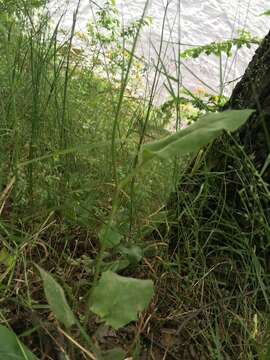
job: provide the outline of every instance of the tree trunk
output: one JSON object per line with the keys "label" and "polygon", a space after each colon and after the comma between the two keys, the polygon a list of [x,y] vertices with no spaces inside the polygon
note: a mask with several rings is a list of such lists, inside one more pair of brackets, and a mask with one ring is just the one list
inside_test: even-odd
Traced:
{"label": "tree trunk", "polygon": [[244,75],[241,80],[236,86],[228,104],[232,108],[236,109],[247,108],[257,108],[259,112],[260,110],[270,111],[270,32],[269,32],[257,50]]}
{"label": "tree trunk", "polygon": [[[172,224],[167,233],[171,250],[175,251],[180,248],[183,254],[183,245],[186,250],[190,249],[191,233],[203,242],[207,240],[214,228],[216,234],[221,234],[226,237],[234,236],[236,229],[230,229],[230,223],[238,223],[238,231],[249,232],[256,226],[261,229],[262,217],[265,225],[268,220],[269,203],[268,184],[270,180],[270,166],[264,166],[270,150],[270,31],[257,50],[244,75],[241,80],[236,86],[224,110],[229,108],[236,109],[252,108],[257,110],[246,124],[240,128],[238,132],[232,136],[225,135],[216,140],[209,150],[204,151],[204,156],[200,167],[197,166],[198,162],[193,160],[186,172],[182,177],[177,190],[171,197],[168,205],[168,209],[171,216]],[[220,235],[216,235],[216,242],[224,241]],[[266,239],[257,239],[257,243]]]}
{"label": "tree trunk", "polygon": [[[270,97],[270,32],[269,32],[257,50],[244,75],[241,80],[236,86],[226,107],[237,109],[252,108],[256,109],[256,114],[239,130],[239,139],[243,146],[246,153],[254,157],[254,162],[258,171],[261,170],[270,151]],[[270,181],[270,172],[266,171],[263,178],[268,182]]]}
{"label": "tree trunk", "polygon": [[[269,326],[263,325],[263,317],[269,319],[270,299],[269,273],[270,269],[270,227],[269,223],[270,205],[270,173],[266,165],[269,152],[270,106],[270,32],[256,52],[240,82],[236,86],[229,101],[224,110],[229,108],[236,109],[253,108],[257,111],[234,135],[225,134],[204,149],[186,166],[186,170],[179,171],[179,182],[167,205],[168,214],[166,224],[160,227],[155,234],[156,239],[166,240],[169,245],[169,260],[164,267],[166,282],[173,299],[173,306],[177,305],[177,314],[196,313],[200,308],[200,314],[187,326],[184,319],[177,325],[190,344],[194,341],[195,350],[199,352],[202,345],[210,351],[206,359],[217,358],[219,352],[213,353],[211,345],[211,336],[207,335],[210,328],[218,342],[222,354],[219,358],[237,359],[260,358],[257,353],[264,347],[254,346],[256,340],[250,336],[254,327],[249,321],[255,312],[261,314],[258,334],[269,334]],[[176,274],[170,284],[169,273]],[[243,332],[242,324],[246,324]]]}
{"label": "tree trunk", "polygon": [[[232,93],[231,98],[225,106],[223,110],[232,109],[245,109],[247,108],[256,109],[256,113],[251,118],[238,132],[236,136],[239,142],[243,147],[244,151],[253,158],[257,171],[261,170],[270,151],[270,91],[270,32],[269,32],[255,53],[254,57],[248,66],[241,80],[236,86]],[[213,151],[208,156],[209,159],[217,157],[217,152],[220,152],[218,139],[213,147]],[[270,172],[266,172],[264,178],[267,182],[270,181]]]}

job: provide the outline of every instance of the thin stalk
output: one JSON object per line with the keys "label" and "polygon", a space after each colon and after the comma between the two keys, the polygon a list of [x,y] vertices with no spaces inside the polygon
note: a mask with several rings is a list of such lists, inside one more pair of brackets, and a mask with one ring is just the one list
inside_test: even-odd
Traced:
{"label": "thin stalk", "polygon": [[143,12],[139,22],[139,24],[132,46],[132,48],[128,63],[126,72],[121,86],[119,98],[113,123],[112,134],[111,151],[113,171],[113,178],[115,182],[116,187],[117,187],[118,181],[117,171],[116,158],[116,133],[119,121],[120,113],[123,101],[124,95],[126,89],[131,68],[133,61],[135,51],[139,36],[143,23],[144,18],[148,8],[149,0],[147,0],[145,4]]}
{"label": "thin stalk", "polygon": [[[138,144],[136,154],[132,166],[133,172],[136,168],[138,163],[140,150],[143,143],[144,137],[146,130],[151,114],[151,110],[152,110],[155,92],[156,87],[158,83],[158,77],[160,74],[159,68],[161,56],[163,45],[164,32],[165,28],[166,16],[169,4],[169,2],[167,2],[163,19],[161,34],[161,39],[158,54],[158,62],[155,68],[155,73],[153,83],[151,89],[150,97],[145,118],[142,129],[140,133],[139,143]],[[133,221],[133,201],[132,201],[134,194],[134,189],[136,178],[134,174],[131,181],[130,192],[131,200],[129,218],[129,224],[130,232],[132,227]]]}
{"label": "thin stalk", "polygon": [[219,74],[220,84],[219,86],[220,90],[219,94],[219,98],[220,100],[223,94],[224,87],[223,80],[223,76],[222,65],[223,67],[222,60],[222,52],[220,52],[219,55]]}
{"label": "thin stalk", "polygon": [[73,19],[71,31],[67,53],[66,67],[65,71],[64,84],[63,100],[62,107],[62,115],[60,139],[60,147],[62,148],[66,148],[67,144],[66,133],[66,115],[67,99],[68,87],[69,75],[70,63],[70,59],[72,44],[74,36],[76,23],[81,0],[78,0],[77,6],[75,11],[73,14]]}

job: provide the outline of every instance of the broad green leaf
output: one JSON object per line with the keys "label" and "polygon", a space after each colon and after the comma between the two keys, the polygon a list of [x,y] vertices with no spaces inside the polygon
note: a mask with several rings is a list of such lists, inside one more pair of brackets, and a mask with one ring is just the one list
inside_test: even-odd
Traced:
{"label": "broad green leaf", "polygon": [[122,255],[126,256],[129,261],[131,264],[135,264],[139,262],[142,259],[143,255],[143,249],[136,245],[133,245],[129,247],[121,246],[120,245],[119,250]]}
{"label": "broad green leaf", "polygon": [[105,247],[103,248],[112,248],[116,246],[120,243],[122,236],[114,227],[110,227],[109,225],[104,225],[101,229],[99,236],[100,243]]}
{"label": "broad green leaf", "polygon": [[114,348],[116,349],[109,350],[103,353],[102,355],[102,359],[105,360],[123,360],[125,357],[125,352],[120,348]]}
{"label": "broad green leaf", "polygon": [[70,308],[66,299],[65,294],[62,288],[50,274],[44,270],[39,267],[37,268],[40,272],[43,283],[45,294],[51,310],[59,322],[63,323],[68,329],[77,322],[74,315]]}
{"label": "broad green leaf", "polygon": [[211,113],[204,116],[188,127],[178,132],[163,139],[146,144],[142,148],[142,157],[141,159],[143,163],[155,157],[163,159],[172,158],[175,154],[184,155],[197,151],[202,147],[220,135],[224,130],[232,132],[236,130],[247,121],[247,120],[254,111],[247,109],[245,110],[229,110],[218,113]]}
{"label": "broad green leaf", "polygon": [[130,322],[137,319],[137,314],[145,309],[148,305],[154,293],[153,286],[153,282],[150,280],[142,280],[126,277],[124,277],[110,271],[102,273],[102,274],[98,284],[93,291],[91,298],[91,305],[90,307],[91,311],[98,315],[106,324],[111,326],[116,329],[126,325]]}
{"label": "broad green leaf", "polygon": [[22,344],[14,332],[2,325],[0,325],[0,359],[3,360],[38,360],[36,356],[24,345]]}

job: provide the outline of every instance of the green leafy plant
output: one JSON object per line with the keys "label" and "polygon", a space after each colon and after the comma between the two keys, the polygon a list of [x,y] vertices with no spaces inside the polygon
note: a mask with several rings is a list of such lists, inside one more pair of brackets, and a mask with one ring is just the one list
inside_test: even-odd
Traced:
{"label": "green leafy plant", "polygon": [[[114,0],[107,1],[95,11],[96,21],[89,23],[87,34],[75,33],[76,13],[75,9],[71,31],[59,31],[61,19],[51,30],[45,7],[37,12],[34,7],[43,1],[0,1],[1,16],[0,35],[0,119],[0,196],[1,200],[0,243],[1,320],[5,324],[10,321],[17,337],[8,327],[0,326],[0,359],[37,359],[18,339],[27,338],[29,346],[40,355],[50,339],[56,351],[73,360],[81,357],[81,351],[94,360],[123,360],[127,352],[119,348],[103,351],[106,347],[97,336],[99,323],[118,336],[116,330],[140,318],[135,327],[133,343],[129,347],[129,355],[139,359],[139,338],[145,323],[144,316],[138,317],[148,306],[153,296],[155,284],[157,304],[160,294],[170,294],[162,299],[166,313],[164,319],[174,318],[171,310],[181,316],[180,309],[185,302],[184,315],[187,309],[199,309],[199,321],[183,321],[189,332],[189,324],[200,324],[190,337],[200,341],[205,337],[211,354],[222,357],[228,343],[219,334],[220,313],[218,298],[221,294],[231,316],[234,336],[237,322],[242,323],[243,333],[247,334],[243,313],[250,315],[250,302],[239,317],[231,303],[237,302],[231,289],[224,291],[225,281],[217,277],[209,254],[216,250],[221,253],[231,247],[229,270],[238,265],[232,259],[236,252],[244,259],[239,286],[242,296],[248,290],[248,302],[253,297],[261,303],[261,292],[266,300],[267,292],[261,268],[257,261],[255,270],[247,265],[251,250],[255,252],[268,230],[263,212],[240,215],[262,223],[250,232],[242,229],[234,219],[227,223],[220,219],[226,209],[220,196],[215,215],[209,204],[213,199],[210,174],[202,173],[205,181],[195,185],[200,189],[198,194],[180,194],[184,199],[179,202],[180,214],[177,220],[182,227],[177,236],[184,245],[181,258],[173,257],[168,251],[168,241],[159,229],[176,225],[166,207],[168,195],[178,181],[175,169],[182,169],[183,156],[198,152],[193,170],[200,168],[200,160],[204,153],[203,147],[225,131],[235,131],[252,114],[252,110],[216,113],[227,101],[222,92],[216,96],[201,89],[193,92],[180,87],[180,81],[167,73],[162,59],[163,37],[157,54],[158,60],[150,99],[134,95],[146,62],[134,53],[141,28],[151,24],[151,19],[144,15],[124,28]],[[201,54],[230,55],[234,49],[255,44],[257,40],[244,31],[238,38],[208,45],[183,55],[195,57]],[[168,82],[174,81],[178,89],[168,85],[171,98],[158,108],[153,104],[161,68]],[[259,174],[253,169],[255,182],[243,176],[241,192],[246,212],[256,207],[244,198],[249,190],[255,194],[252,200],[257,201],[256,189],[258,177],[267,170],[269,158]],[[181,115],[189,123],[197,122],[173,135],[163,138],[169,132],[163,127]],[[139,271],[142,262],[147,264],[141,274],[151,267],[151,274],[143,279],[132,276],[132,270]],[[38,266],[42,282],[38,281],[33,270],[33,261],[54,268],[49,272]],[[262,360],[269,355],[268,336],[257,342],[261,346]],[[200,225],[201,209],[209,211],[212,223]],[[213,313],[217,307],[217,320],[214,325],[209,323],[209,303]],[[11,174],[15,177],[13,191],[6,192]],[[203,309],[207,309],[207,330],[200,327],[204,322]],[[215,245],[215,236],[226,240],[220,247]],[[260,285],[252,295],[249,291],[257,280]],[[207,240],[200,247],[200,238],[209,233]],[[153,231],[158,234],[159,240],[152,243]],[[248,236],[256,238],[256,246],[251,245]],[[40,283],[44,288],[45,299],[41,296]],[[165,288],[171,284],[174,288],[168,293]],[[226,330],[226,318],[221,331]],[[221,226],[230,228],[223,232]],[[173,307],[167,305],[172,299]],[[232,346],[235,351],[235,337]]]}
{"label": "green leafy plant", "polygon": [[216,56],[220,56],[223,53],[230,57],[232,54],[232,48],[235,47],[239,49],[246,46],[248,49],[252,45],[256,45],[260,44],[261,40],[257,37],[251,35],[251,33],[245,30],[241,30],[238,32],[239,36],[235,38],[226,40],[225,41],[215,42],[197,47],[193,47],[182,52],[181,55],[184,58],[196,58],[203,54],[208,56],[212,54]]}
{"label": "green leafy plant", "polygon": [[69,328],[76,323],[76,320],[73,313],[70,308],[66,299],[64,292],[62,288],[50,274],[39,267],[38,267],[43,283],[44,291],[49,304],[52,311],[60,323],[64,324],[66,328]]}
{"label": "green leafy plant", "polygon": [[219,78],[220,83],[219,85],[220,89],[219,96],[220,100],[222,100],[225,86],[224,81],[226,69],[226,65],[223,70],[223,54],[228,58],[232,57],[233,54],[233,50],[237,50],[243,47],[251,48],[252,45],[258,45],[261,43],[261,39],[257,37],[252,35],[249,31],[243,29],[238,31],[238,37],[218,42],[212,42],[212,43],[187,49],[185,51],[181,52],[181,56],[183,59],[188,58],[197,58],[203,54],[208,56],[211,55],[218,57],[219,61]]}
{"label": "green leafy plant", "polygon": [[[120,74],[126,72],[130,55],[128,48],[134,41],[139,28],[151,25],[151,18],[146,16],[140,19],[135,20],[123,28],[121,22],[119,11],[114,2],[115,1],[107,1],[97,10],[95,22],[89,22],[87,28],[87,33],[76,33],[76,36],[83,41],[84,45],[80,50],[80,55],[86,52],[86,58],[88,59],[90,49],[90,53],[93,57],[92,61],[95,66],[96,71],[99,70],[101,76],[113,78],[115,85],[121,80]],[[143,74],[144,68],[140,61],[135,60],[132,69],[129,82],[133,84],[133,88],[141,79],[141,75]],[[133,89],[131,85],[129,89]]]}
{"label": "green leafy plant", "polygon": [[172,117],[173,118],[176,116],[177,108],[181,115],[181,123],[185,125],[189,125],[198,120],[202,116],[206,113],[211,112],[215,112],[221,110],[222,108],[228,100],[226,96],[222,95],[214,95],[207,92],[202,88],[200,86],[193,91],[191,91],[183,86],[180,90],[180,97],[171,97],[160,106],[153,111],[153,115],[157,120],[160,125],[165,127],[170,125]]}
{"label": "green leafy plant", "polygon": [[247,121],[250,116],[255,110],[229,110],[224,112],[207,114],[188,127],[178,132],[163,139],[144,145],[142,149],[142,154],[141,156],[142,164],[155,157],[163,159],[169,159],[176,155],[186,155],[186,154],[198,151],[201,147],[206,145],[211,141],[218,137],[224,130],[232,132],[236,130]]}
{"label": "green leafy plant", "polygon": [[[98,282],[92,290],[88,305],[91,311],[99,316],[102,321],[116,329],[120,328],[137,319],[138,313],[143,311],[148,305],[154,293],[153,285],[152,281],[136,279],[121,276],[111,271],[107,271],[102,273]],[[63,289],[49,273],[39,267],[38,268],[42,278],[45,294],[51,310],[57,320],[67,328],[69,328],[73,325],[77,325],[81,332],[82,338],[87,341],[92,351],[101,359],[105,359],[86,334],[78,319],[76,318],[68,304]],[[113,358],[122,358],[123,352],[115,349]]]}
{"label": "green leafy plant", "polygon": [[90,309],[109,325],[116,329],[122,327],[131,321],[136,320],[138,313],[143,311],[148,305],[154,293],[153,284],[151,280],[142,280],[124,277],[109,271],[102,273],[101,277],[97,285],[93,290],[90,301],[91,304]]}
{"label": "green leafy plant", "polygon": [[4,360],[37,360],[37,357],[24,345],[21,342],[13,331],[2,325],[0,325],[0,358]]}

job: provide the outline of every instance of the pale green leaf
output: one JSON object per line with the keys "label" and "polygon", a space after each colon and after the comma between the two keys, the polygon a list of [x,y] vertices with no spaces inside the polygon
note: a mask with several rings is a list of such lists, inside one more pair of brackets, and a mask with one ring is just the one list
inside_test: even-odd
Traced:
{"label": "pale green leaf", "polygon": [[14,332],[2,325],[0,325],[0,359],[3,360],[38,360],[36,356],[24,345],[22,344]]}
{"label": "pale green leaf", "polygon": [[120,243],[122,236],[115,228],[108,225],[104,225],[101,229],[99,234],[99,238],[101,245],[103,245],[104,248],[112,248],[116,246]]}
{"label": "pale green leaf", "polygon": [[65,296],[65,294],[62,288],[50,274],[44,270],[38,267],[43,281],[43,285],[45,294],[51,310],[59,322],[63,323],[68,329],[77,322],[74,315],[70,308]]}
{"label": "pale green leaf", "polygon": [[102,274],[98,284],[93,291],[91,298],[91,305],[90,307],[91,311],[98,315],[106,324],[111,326],[116,329],[126,325],[130,322],[137,319],[137,314],[145,309],[148,305],[154,293],[153,286],[153,282],[150,280],[142,280],[126,277],[124,277],[110,271],[102,273]]}
{"label": "pale green leaf", "polygon": [[131,264],[135,264],[142,260],[143,254],[143,249],[136,245],[133,245],[129,247],[124,246],[120,246],[119,249],[120,253],[125,256],[126,256],[129,261]]}
{"label": "pale green leaf", "polygon": [[236,130],[247,121],[247,120],[254,111],[247,109],[245,110],[230,110],[218,113],[211,113],[204,116],[188,127],[178,132],[163,139],[146,144],[142,148],[142,163],[154,157],[165,159],[172,158],[175,154],[184,155],[198,151],[202,146],[206,145],[211,141],[218,137],[224,130],[232,132]]}

